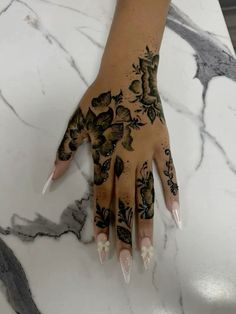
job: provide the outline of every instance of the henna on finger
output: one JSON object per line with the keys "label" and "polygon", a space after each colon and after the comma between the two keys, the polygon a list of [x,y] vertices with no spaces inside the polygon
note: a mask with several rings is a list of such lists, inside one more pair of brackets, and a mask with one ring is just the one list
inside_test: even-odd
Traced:
{"label": "henna on finger", "polygon": [[167,161],[165,162],[166,168],[163,172],[166,177],[168,178],[167,183],[170,188],[170,192],[175,196],[177,195],[179,189],[177,184],[174,180],[174,174],[173,169],[174,171],[173,161],[171,153],[171,150],[168,148],[164,150],[165,154],[165,155],[169,157]]}
{"label": "henna on finger", "polygon": [[76,150],[78,146],[78,137],[80,133],[84,130],[84,117],[80,107],[79,106],[71,118],[68,124],[68,126],[65,134],[58,149],[58,159],[64,161],[66,161],[70,159],[72,155],[72,152],[76,151]]}
{"label": "henna on finger", "polygon": [[94,223],[95,221],[96,226],[102,229],[109,227],[110,221],[111,212],[110,208],[101,207],[97,201],[96,206],[96,214],[94,218]]}
{"label": "henna on finger", "polygon": [[145,161],[140,171],[140,175],[137,179],[137,183],[138,193],[140,193],[141,199],[141,203],[138,204],[138,206],[137,210],[141,219],[152,219],[154,215],[154,200],[155,196],[154,187],[154,179],[153,174],[151,170],[148,170],[148,163],[149,162]]}
{"label": "henna on finger", "polygon": [[133,210],[132,207],[128,206],[128,204],[125,204],[119,197],[118,204],[118,222],[122,225],[117,225],[117,235],[119,239],[120,240],[125,243],[129,245],[132,245],[131,225],[132,223],[133,214]]}

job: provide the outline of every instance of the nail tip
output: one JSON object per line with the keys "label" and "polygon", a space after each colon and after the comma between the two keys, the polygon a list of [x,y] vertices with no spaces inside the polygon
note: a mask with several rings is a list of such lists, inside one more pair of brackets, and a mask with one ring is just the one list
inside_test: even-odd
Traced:
{"label": "nail tip", "polygon": [[41,194],[44,195],[48,192],[53,181],[52,179],[54,174],[54,169],[53,171],[50,175],[43,187]]}
{"label": "nail tip", "polygon": [[179,210],[175,208],[175,209],[172,210],[172,215],[178,229],[182,230],[182,219],[181,221]]}
{"label": "nail tip", "polygon": [[131,267],[130,270],[129,272],[125,272],[127,271],[122,267],[124,266],[121,266],[124,279],[125,283],[128,284],[130,283],[130,275]]}
{"label": "nail tip", "polygon": [[48,181],[50,180],[48,180],[43,187],[41,194],[44,195],[48,192],[52,182],[52,180]]}
{"label": "nail tip", "polygon": [[130,253],[128,250],[128,254],[125,258],[121,253],[119,259],[121,267],[121,268],[126,285],[127,284],[129,284],[131,275],[132,262],[132,258]]}

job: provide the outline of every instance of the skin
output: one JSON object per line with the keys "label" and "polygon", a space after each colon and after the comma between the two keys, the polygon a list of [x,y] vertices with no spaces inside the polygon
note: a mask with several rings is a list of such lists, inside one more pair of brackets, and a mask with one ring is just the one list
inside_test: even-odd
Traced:
{"label": "skin", "polygon": [[176,174],[170,150],[169,135],[156,82],[159,59],[159,52],[169,6],[169,1],[163,0],[118,0],[112,24],[97,77],[85,93],[80,101],[76,110],[69,121],[67,129],[58,150],[55,163],[56,167],[53,179],[57,179],[63,175],[69,166],[78,147],[84,139],[88,138],[92,146],[94,165],[94,229],[95,237],[101,233],[106,233],[109,240],[109,229],[112,217],[114,218],[116,231],[116,248],[118,256],[122,249],[127,249],[132,253],[132,226],[136,222],[137,237],[136,241],[139,248],[141,240],[145,237],[149,237],[153,242],[154,184],[152,169],[152,161],[154,160],[161,180],[167,209],[171,212],[173,201],[179,201]]}

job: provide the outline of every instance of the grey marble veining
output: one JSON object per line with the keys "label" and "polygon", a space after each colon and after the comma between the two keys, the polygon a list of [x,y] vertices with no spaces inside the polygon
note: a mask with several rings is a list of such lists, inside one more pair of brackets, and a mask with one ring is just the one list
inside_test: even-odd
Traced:
{"label": "grey marble veining", "polygon": [[13,251],[8,247],[4,241],[0,237],[0,278],[4,285],[5,289],[4,293],[13,310],[18,314],[27,314],[31,313],[33,314],[37,314],[41,313],[37,307],[33,299],[28,280],[22,267],[19,261],[16,257]]}

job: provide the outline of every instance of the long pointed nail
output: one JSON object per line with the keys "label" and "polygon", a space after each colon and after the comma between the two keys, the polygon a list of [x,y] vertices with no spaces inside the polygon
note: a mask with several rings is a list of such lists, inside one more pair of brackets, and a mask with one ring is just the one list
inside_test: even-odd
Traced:
{"label": "long pointed nail", "polygon": [[180,216],[180,212],[179,203],[175,201],[174,201],[172,205],[172,214],[175,222],[177,226],[181,231],[182,229],[182,222]]}
{"label": "long pointed nail", "polygon": [[141,254],[143,261],[145,270],[148,270],[152,260],[153,254],[153,247],[151,243],[151,239],[148,237],[146,237],[141,240]]}
{"label": "long pointed nail", "polygon": [[119,259],[123,275],[126,283],[128,284],[130,281],[130,277],[132,265],[132,257],[130,251],[128,249],[124,249],[120,251]]}
{"label": "long pointed nail", "polygon": [[102,265],[106,259],[107,259],[109,250],[110,242],[109,242],[106,234],[104,233],[99,233],[97,237],[97,248],[99,256],[99,259],[101,263]]}
{"label": "long pointed nail", "polygon": [[52,179],[53,176],[55,171],[55,166],[52,172],[44,185],[42,192],[43,196],[45,194],[50,187],[53,180]]}

